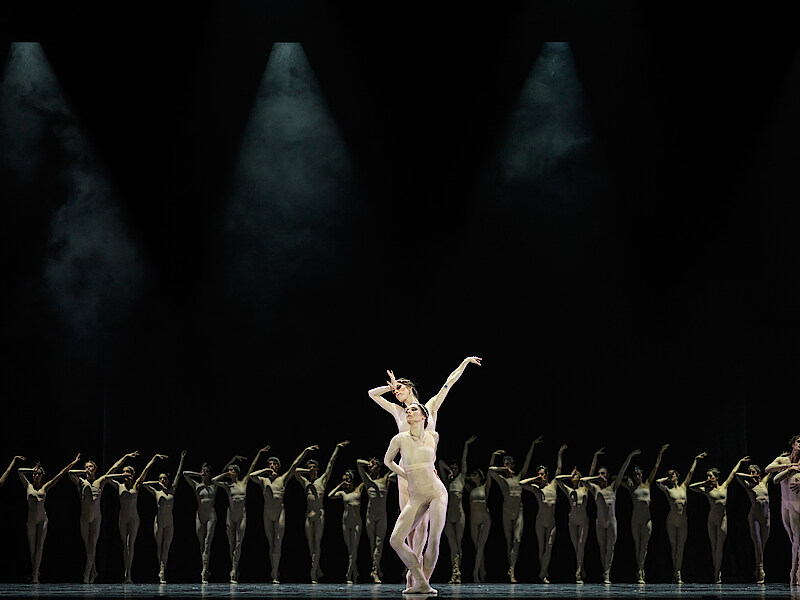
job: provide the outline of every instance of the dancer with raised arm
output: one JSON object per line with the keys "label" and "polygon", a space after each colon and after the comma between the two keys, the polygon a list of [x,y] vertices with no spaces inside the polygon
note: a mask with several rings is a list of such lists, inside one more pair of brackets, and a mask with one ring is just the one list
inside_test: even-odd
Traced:
{"label": "dancer with raised arm", "polygon": [[5,472],[0,477],[0,487],[5,484],[13,468],[17,461],[26,461],[27,459],[26,457],[18,455],[13,457]]}
{"label": "dancer with raised arm", "polygon": [[325,471],[320,475],[319,470],[319,463],[313,459],[307,460],[305,468],[295,468],[295,476],[305,490],[306,498],[305,532],[311,559],[311,566],[310,575],[312,583],[317,583],[323,575],[320,565],[321,543],[325,522],[325,515],[324,500],[326,488],[335,462],[340,450],[349,443],[348,439],[336,445],[329,460]]}
{"label": "dancer with raised arm", "polygon": [[[477,583],[485,582],[486,571],[485,564],[485,547],[491,527],[492,520],[487,504],[488,496],[491,488],[492,478],[487,476],[482,469],[474,469],[467,478],[469,487],[470,513],[470,535],[476,551],[473,573],[473,581]],[[505,454],[505,450],[498,450],[493,453],[490,459],[489,468],[493,466],[497,457]]]}
{"label": "dancer with raised arm", "polygon": [[138,510],[138,494],[149,470],[157,459],[164,456],[156,454],[147,464],[138,479],[136,479],[134,466],[124,465],[121,473],[110,474],[108,480],[116,489],[119,495],[120,510],[118,523],[123,549],[123,558],[124,570],[123,583],[128,584],[132,583],[132,566],[135,544],[140,522]]}
{"label": "dancer with raised arm", "polygon": [[[536,476],[519,481],[522,488],[531,491],[537,499],[538,505],[538,510],[535,522],[535,529],[538,544],[540,569],[539,578],[542,583],[549,583],[549,578],[548,570],[551,558],[556,529],[555,512],[557,500],[557,486],[556,479],[550,479],[548,467],[541,465],[536,470]],[[562,445],[558,450],[555,477],[561,476],[562,467],[562,456],[567,445]]]}
{"label": "dancer with raised arm", "polygon": [[[266,446],[256,456],[244,477],[240,477],[240,468],[238,464],[230,464],[224,472],[212,478],[212,482],[225,491],[228,499],[228,508],[226,512],[226,532],[229,544],[229,553],[231,562],[230,583],[237,584],[239,576],[239,563],[241,556],[242,543],[246,530],[246,499],[247,485],[261,452],[266,451],[270,446]],[[239,459],[246,460],[246,456]]]}
{"label": "dancer with raised arm", "polygon": [[[154,496],[157,506],[157,513],[154,519],[154,535],[159,565],[159,583],[166,584],[166,568],[170,549],[174,534],[173,508],[177,486],[182,475],[184,462],[187,450],[181,452],[178,468],[175,477],[171,478],[169,473],[161,472],[157,481],[149,481],[144,483],[144,488]],[[161,459],[167,457],[160,454]]]}
{"label": "dancer with raised arm", "polygon": [[720,483],[720,471],[715,466],[707,470],[707,480],[689,485],[689,490],[704,494],[709,502],[709,514],[707,520],[707,527],[711,548],[714,567],[714,583],[722,583],[721,573],[724,545],[727,535],[727,490],[741,464],[750,460],[748,456],[739,460],[725,481]]}
{"label": "dancer with raised arm", "polygon": [[[448,497],[446,488],[435,472],[436,451],[439,440],[438,432],[429,429],[428,412],[424,406],[416,402],[406,408],[407,422],[410,430],[399,433],[392,438],[383,461],[398,477],[407,480],[408,501],[400,512],[390,538],[390,543],[408,570],[411,583],[402,593],[418,593],[434,594],[438,592],[430,586],[430,579],[438,559],[440,541],[446,518]],[[421,562],[406,540],[413,529],[420,524],[425,515],[429,515],[430,531]],[[403,460],[401,464],[393,462],[399,451]]]}
{"label": "dancer with raised arm", "polygon": [[443,460],[439,460],[439,471],[445,475],[443,481],[448,491],[448,511],[444,532],[449,544],[451,563],[451,578],[449,583],[461,583],[461,572],[460,568],[462,555],[462,544],[466,521],[466,517],[463,507],[463,495],[466,479],[468,447],[477,437],[473,436],[465,441],[460,464],[454,461],[449,465]]}
{"label": "dancer with raised arm", "polygon": [[624,480],[622,487],[631,494],[633,505],[631,520],[631,528],[638,568],[637,577],[637,582],[641,584],[645,583],[645,563],[648,546],[652,531],[652,522],[650,510],[652,484],[655,480],[663,454],[670,445],[665,443],[659,451],[653,468],[647,479],[643,479],[643,473],[641,468],[636,465],[633,469],[633,475]]}
{"label": "dancer with raised arm", "polygon": [[[399,432],[408,431],[408,425],[405,419],[405,408],[411,403],[420,401],[416,387],[410,379],[396,379],[392,371],[387,371],[389,378],[386,385],[369,390],[368,395],[382,408],[391,414],[394,418]],[[482,359],[478,357],[473,356],[465,358],[457,368],[450,374],[442,387],[437,394],[425,403],[425,408],[429,416],[427,427],[435,432],[439,409],[452,386],[457,382],[469,364],[481,365]],[[420,527],[413,530],[411,534],[410,547],[416,549],[419,561],[426,542],[428,526],[426,516],[420,523]],[[408,501],[407,483],[405,479],[399,477],[398,485],[399,506],[401,510]],[[388,400],[382,396],[388,393],[394,394],[394,400]],[[410,572],[407,576],[407,582],[410,588],[411,577]],[[401,455],[401,465],[405,459]]]}
{"label": "dancer with raised arm", "polygon": [[763,478],[761,469],[758,465],[752,464],[748,468],[748,473],[736,473],[736,478],[746,491],[751,504],[748,514],[748,521],[751,539],[754,546],[756,567],[755,572],[757,583],[761,584],[765,582],[764,559],[764,551],[766,543],[769,537],[771,520],[770,515],[768,483],[773,476],[770,472]]}
{"label": "dancer with raised arm", "polygon": [[687,491],[697,465],[697,461],[706,457],[707,453],[703,452],[695,457],[683,483],[678,484],[679,474],[674,468],[667,471],[667,476],[654,481],[658,487],[666,496],[670,509],[666,519],[666,527],[671,548],[673,571],[673,583],[682,584],[681,572],[684,550],[688,529],[687,506]]}
{"label": "dancer with raised arm", "polygon": [[594,498],[597,510],[596,523],[596,532],[600,553],[601,561],[603,565],[603,584],[610,584],[610,573],[613,561],[615,545],[617,539],[616,494],[625,476],[626,471],[632,458],[642,452],[638,449],[633,451],[628,455],[615,479],[611,483],[609,472],[606,467],[599,467],[597,476],[584,478],[583,482],[589,484],[589,489]]}
{"label": "dancer with raised arm", "polygon": [[509,455],[503,456],[503,466],[491,466],[488,473],[498,483],[503,495],[502,526],[505,538],[509,568],[507,573],[510,582],[516,583],[515,568],[524,526],[521,481],[527,472],[535,445],[543,441],[541,436],[532,442],[520,472],[515,472],[515,459]]}
{"label": "dancer with raised arm", "polygon": [[[576,555],[576,570],[575,579],[577,584],[582,584],[586,573],[583,563],[585,551],[585,546],[589,529],[589,519],[587,511],[588,487],[582,481],[582,473],[574,466],[570,474],[556,476],[555,480],[558,487],[566,496],[570,502],[569,525],[570,538]],[[604,448],[600,448],[593,456],[588,474],[593,476],[599,455],[604,452]],[[568,446],[564,445],[564,450]]]}
{"label": "dancer with raised arm", "polygon": [[788,534],[792,549],[791,568],[788,581],[793,585],[800,585],[800,498],[797,487],[800,480],[800,435],[794,435],[789,442],[789,452],[782,454],[774,459],[764,470],[768,473],[774,474],[773,482],[780,485],[781,493],[781,515],[783,524]]}
{"label": "dancer with raised arm", "polygon": [[[284,474],[278,475],[281,465],[280,460],[274,456],[267,458],[267,467],[252,473],[253,481],[258,484],[262,491],[264,503],[264,512],[263,516],[265,535],[269,546],[271,568],[270,575],[272,584],[278,584],[279,568],[285,524],[284,495],[288,481],[293,478],[296,470],[309,452],[316,450],[320,447],[315,445],[304,449],[296,458]],[[268,450],[269,445],[259,451],[253,463],[255,465],[262,454]]]}
{"label": "dancer with raised arm", "polygon": [[[195,524],[196,534],[200,545],[202,566],[201,573],[201,582],[206,585],[209,581],[210,571],[209,566],[211,549],[211,545],[216,527],[217,519],[215,503],[218,486],[213,480],[211,467],[208,463],[204,463],[199,471],[183,471],[184,479],[193,489],[197,503],[197,510]],[[225,466],[222,470],[227,471],[229,466],[245,458],[236,454]]]}
{"label": "dancer with raised arm", "polygon": [[356,583],[359,575],[356,562],[362,529],[361,506],[361,499],[364,488],[364,483],[355,484],[355,471],[348,469],[343,475],[342,481],[330,492],[329,497],[341,499],[344,506],[342,518],[342,529],[344,541],[348,552],[348,565],[346,579],[348,584]]}
{"label": "dancer with raised arm", "polygon": [[389,470],[381,476],[381,464],[377,459],[373,458],[369,460],[357,459],[357,467],[363,483],[367,492],[368,499],[366,515],[366,529],[370,545],[370,554],[372,558],[372,564],[370,575],[373,583],[380,583],[383,576],[381,565],[382,554],[387,527],[387,510],[386,506],[389,487],[392,481],[396,479],[396,474]]}
{"label": "dancer with raised arm", "polygon": [[102,518],[100,501],[103,490],[111,475],[116,472],[125,461],[138,456],[138,452],[134,451],[125,455],[115,463],[104,475],[97,477],[97,464],[92,460],[85,461],[84,469],[70,469],[69,474],[70,478],[76,485],[80,495],[81,505],[80,530],[86,553],[86,563],[83,576],[83,583],[93,583],[98,575],[95,563],[96,546],[99,536]]}
{"label": "dancer with raised arm", "polygon": [[[18,468],[18,474],[22,483],[25,488],[28,506],[26,529],[32,569],[32,576],[31,583],[38,585],[43,548],[47,533],[48,520],[45,508],[45,501],[48,490],[60,480],[80,459],[80,453],[75,459],[48,482],[42,483],[45,473],[39,462],[32,468]],[[22,457],[15,457],[12,464],[18,459],[26,460]]]}

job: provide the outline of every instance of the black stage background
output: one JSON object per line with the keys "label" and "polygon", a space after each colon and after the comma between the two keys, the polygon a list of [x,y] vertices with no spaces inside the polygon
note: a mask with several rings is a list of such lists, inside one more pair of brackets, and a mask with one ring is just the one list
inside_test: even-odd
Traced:
{"label": "black stage background", "polygon": [[[78,452],[107,468],[126,451],[139,450],[138,469],[154,452],[166,452],[173,472],[181,449],[189,450],[187,469],[209,460],[218,470],[234,453],[251,457],[266,443],[287,465],[305,445],[319,444],[322,463],[340,440],[352,440],[337,462],[333,482],[360,457],[380,456],[394,431],[392,420],[369,400],[365,391],[384,382],[387,367],[416,381],[424,396],[432,395],[466,355],[482,356],[483,367],[469,366],[442,409],[440,457],[458,456],[465,438],[476,433],[469,465],[484,467],[493,449],[504,448],[521,460],[534,437],[545,436],[532,461],[553,467],[558,446],[567,442],[566,466],[587,469],[593,450],[605,445],[612,473],[633,448],[642,448],[639,464],[648,472],[661,443],[670,442],[660,474],[673,465],[685,474],[695,453],[709,451],[694,480],[715,464],[726,474],[745,453],[762,466],[780,453],[799,426],[793,420],[798,388],[798,81],[797,3],[748,4],[555,1],[505,3],[503,8],[413,3],[386,9],[316,2],[163,3],[6,6],[2,20],[2,260],[5,281],[3,396],[6,416],[0,461],[22,453],[54,474]],[[259,89],[275,43],[299,42],[334,130],[300,124],[297,136],[258,139]],[[80,581],[84,561],[75,488],[65,479],[48,496],[49,527],[42,581]],[[14,476],[0,492],[1,581],[23,581],[29,571],[25,533],[25,498]],[[182,482],[176,501],[176,533],[168,570],[170,581],[196,581],[200,569],[191,490]],[[727,581],[750,581],[754,565],[744,490],[732,484],[724,572]],[[282,580],[306,582],[309,562],[303,531],[304,499],[300,485],[289,486]],[[692,494],[684,579],[710,582],[712,570],[704,497]],[[60,92],[43,100],[16,88],[19,42],[38,42]],[[266,581],[268,563],[257,489],[250,494],[241,581]],[[106,490],[99,562],[102,582],[122,580],[122,556],[116,521],[117,499]],[[665,498],[655,490],[648,579],[671,580]],[[343,581],[346,564],[338,503],[330,500],[322,566],[328,581]],[[133,579],[154,582],[157,570],[151,524],[155,504],[144,495]],[[621,491],[614,581],[635,580],[629,497]],[[774,489],[773,531],[765,562],[769,581],[786,581],[789,548]],[[565,498],[558,498],[559,529],[550,573],[554,581],[570,581],[574,570]],[[525,494],[526,524],[518,569],[521,582],[537,580],[534,496]],[[494,489],[488,579],[506,580],[499,491]],[[213,580],[224,581],[229,567],[222,519],[214,543]],[[600,577],[594,531],[586,544],[589,581]],[[535,80],[542,95],[524,96],[531,77],[542,64],[565,66]],[[387,544],[384,562],[387,580],[398,580],[401,564]],[[444,542],[435,581],[447,581],[450,555]],[[366,534],[359,563],[364,579],[370,570]],[[472,571],[472,544],[466,534],[464,573]]]}

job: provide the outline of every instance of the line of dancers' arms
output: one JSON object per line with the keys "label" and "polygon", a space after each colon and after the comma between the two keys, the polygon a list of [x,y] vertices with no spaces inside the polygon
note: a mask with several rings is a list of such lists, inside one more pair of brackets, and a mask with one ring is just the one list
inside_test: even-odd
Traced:
{"label": "line of dancers' arms", "polygon": [[[617,536],[616,493],[623,487],[632,497],[631,527],[640,584],[645,581],[644,565],[652,529],[650,489],[653,483],[664,493],[670,507],[666,520],[675,583],[681,583],[681,567],[688,528],[687,491],[704,494],[709,502],[707,525],[716,582],[722,582],[721,566],[727,527],[727,491],[735,478],[747,493],[751,506],[747,518],[756,556],[756,581],[764,583],[764,549],[770,532],[769,481],[780,485],[782,520],[792,546],[791,584],[800,584],[800,434],[790,439],[790,448],[762,470],[755,464],[740,472],[749,457],[741,458],[723,481],[717,467],[707,468],[706,479],[692,484],[693,474],[706,452],[696,455],[682,483],[676,469],[668,469],[664,477],[656,478],[668,444],[663,444],[647,477],[638,465],[627,471],[640,450],[630,451],[614,478],[606,466],[597,466],[604,447],[595,452],[586,477],[576,467],[562,474],[566,444],[559,447],[553,476],[544,464],[536,468],[534,477],[526,477],[539,437],[531,442],[521,469],[504,449],[491,454],[486,471],[468,468],[469,447],[476,439],[475,435],[465,440],[460,461],[437,461],[437,418],[445,397],[469,364],[482,365],[479,357],[468,357],[453,371],[437,394],[423,404],[413,383],[389,372],[386,384],[368,391],[370,397],[394,417],[397,428],[382,461],[389,470],[383,473],[379,459],[358,459],[326,497],[343,501],[342,532],[348,553],[347,582],[357,582],[356,556],[362,530],[361,499],[367,492],[366,525],[372,562],[370,576],[373,583],[382,582],[381,559],[388,525],[386,503],[392,482],[397,482],[400,511],[388,540],[406,568],[406,593],[437,593],[429,584],[438,558],[441,535],[446,534],[451,554],[451,583],[461,583],[462,543],[467,524],[475,549],[473,582],[486,581],[485,549],[492,521],[486,502],[494,482],[502,491],[502,527],[506,543],[509,581],[516,582],[516,562],[523,533],[523,489],[533,493],[538,505],[535,523],[541,582],[549,583],[548,571],[556,532],[555,513],[559,489],[569,501],[569,532],[575,554],[575,581],[581,583],[586,574],[583,559],[590,519],[586,508],[591,495],[596,507],[595,529],[605,583],[609,583]],[[155,481],[147,477],[155,463],[169,458],[155,453],[138,475],[129,461],[139,456],[138,451],[125,454],[101,476],[95,461],[87,460],[79,469],[80,454],[47,483],[42,465],[16,469],[28,497],[27,531],[33,582],[37,584],[48,523],[44,505],[47,491],[67,473],[80,492],[80,530],[87,556],[82,581],[92,583],[96,578],[95,554],[102,516],[99,498],[109,482],[120,496],[119,531],[122,540],[125,583],[130,583],[134,545],[139,527],[138,492],[143,488],[155,499],[157,510],[153,524],[160,583],[166,583],[166,570],[174,529],[172,511],[179,482],[183,478],[194,492],[197,504],[196,531],[201,553],[201,582],[208,583],[210,551],[217,521],[215,498],[221,488],[228,499],[225,524],[229,545],[230,583],[237,583],[246,521],[245,498],[250,481],[261,487],[264,503],[263,521],[269,549],[270,581],[277,584],[285,522],[284,495],[288,481],[297,480],[306,492],[305,532],[311,559],[310,580],[315,583],[323,576],[320,566],[321,538],[325,523],[324,499],[335,461],[349,440],[337,443],[322,473],[318,461],[307,456],[320,448],[314,445],[305,448],[284,472],[279,458],[268,455],[265,468],[256,468],[271,447],[262,447],[242,475],[243,456],[235,455],[216,477],[205,462],[199,471],[183,470],[187,451],[181,452],[175,476],[162,471]],[[28,459],[16,455],[0,478],[2,487],[17,463]],[[469,515],[464,511],[463,495],[468,495]]]}

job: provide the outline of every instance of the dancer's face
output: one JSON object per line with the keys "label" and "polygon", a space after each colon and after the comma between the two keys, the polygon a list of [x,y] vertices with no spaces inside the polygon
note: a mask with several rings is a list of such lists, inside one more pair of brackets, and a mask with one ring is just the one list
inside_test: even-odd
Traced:
{"label": "dancer's face", "polygon": [[749,474],[755,478],[756,482],[759,482],[761,479],[761,474],[755,467],[751,466],[749,468]]}
{"label": "dancer's face", "polygon": [[308,474],[310,479],[314,479],[318,478],[319,472],[319,467],[316,463],[312,463],[307,466],[309,472]]}
{"label": "dancer's face", "polygon": [[85,474],[88,479],[93,480],[95,476],[97,467],[93,462],[86,462],[85,465]]}
{"label": "dancer's face", "polygon": [[713,471],[708,471],[707,474],[707,478],[708,482],[713,484],[717,484],[717,478]]}
{"label": "dancer's face", "polygon": [[411,393],[409,388],[404,384],[398,383],[393,391],[395,398],[404,405],[408,403],[411,397]]}
{"label": "dancer's face", "polygon": [[268,460],[267,463],[267,467],[271,469],[270,478],[272,478],[277,477],[277,473],[280,467],[279,463],[277,461],[273,460]]}
{"label": "dancer's face", "polygon": [[343,475],[343,481],[346,489],[351,490],[353,489],[353,482],[352,478],[348,475]]}
{"label": "dancer's face", "polygon": [[424,416],[418,405],[412,404],[406,408],[406,416],[408,424],[423,422],[424,420]]}
{"label": "dancer's face", "polygon": [[546,470],[544,469],[538,469],[536,475],[546,481],[548,480],[548,474]]}
{"label": "dancer's face", "polygon": [[598,474],[601,478],[599,482],[600,487],[605,487],[608,483],[608,471],[605,469],[599,469]]}
{"label": "dancer's face", "polygon": [[451,478],[455,478],[459,475],[460,471],[459,465],[456,463],[454,463],[449,465],[449,466],[451,473]]}
{"label": "dancer's face", "polygon": [[169,480],[166,474],[162,472],[159,476],[158,480],[164,488],[168,488],[169,486]]}
{"label": "dancer's face", "polygon": [[235,469],[229,468],[228,473],[229,476],[231,480],[235,482],[238,481],[239,476],[237,471]]}
{"label": "dancer's face", "polygon": [[32,473],[33,484],[34,488],[38,489],[42,485],[43,473],[40,469],[35,469]]}
{"label": "dancer's face", "polygon": [[124,478],[125,483],[129,483],[133,481],[133,470],[129,467],[124,467],[123,470]]}
{"label": "dancer's face", "polygon": [[209,468],[207,467],[202,467],[200,473],[201,473],[201,477],[204,483],[208,484],[210,482],[211,478],[211,473]]}

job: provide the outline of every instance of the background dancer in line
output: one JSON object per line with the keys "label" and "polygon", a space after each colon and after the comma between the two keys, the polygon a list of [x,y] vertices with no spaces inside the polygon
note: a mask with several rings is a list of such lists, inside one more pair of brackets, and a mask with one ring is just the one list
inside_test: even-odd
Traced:
{"label": "background dancer in line", "polygon": [[650,538],[652,531],[652,520],[650,510],[652,484],[655,480],[663,454],[670,445],[665,443],[659,451],[653,468],[647,479],[643,479],[643,473],[640,467],[633,467],[633,475],[624,480],[622,487],[631,494],[633,505],[631,520],[631,529],[638,569],[637,574],[637,583],[645,584],[645,562]]}
{"label": "background dancer in line", "polygon": [[390,484],[397,478],[393,471],[388,471],[382,476],[380,472],[380,463],[377,459],[373,458],[369,460],[357,459],[357,467],[368,496],[365,525],[370,545],[370,553],[372,560],[372,565],[370,575],[373,583],[382,583],[383,573],[381,569],[381,561],[388,520],[387,511],[387,497]]}
{"label": "background dancer in line", "polygon": [[18,468],[18,474],[26,492],[28,508],[26,527],[32,570],[32,576],[31,583],[38,584],[44,543],[46,538],[48,526],[48,520],[45,508],[45,501],[48,490],[58,482],[80,459],[80,453],[75,459],[48,482],[42,483],[45,473],[39,462],[32,468]]}
{"label": "background dancer in line", "polygon": [[[535,522],[535,529],[538,544],[540,569],[539,578],[542,583],[549,583],[549,578],[548,570],[552,554],[552,550],[555,538],[556,528],[555,512],[557,501],[557,484],[555,479],[550,480],[548,467],[541,465],[536,470],[537,476],[519,481],[520,485],[534,494],[538,503],[538,510]],[[561,476],[562,464],[562,455],[567,446],[563,444],[558,450],[555,477]]]}
{"label": "background dancer in line", "polygon": [[175,476],[171,481],[169,473],[160,473],[157,481],[144,482],[144,488],[154,496],[157,506],[157,513],[154,519],[154,535],[159,565],[159,582],[162,584],[166,583],[166,569],[169,553],[174,535],[174,526],[173,511],[176,489],[182,475],[184,462],[187,450],[181,452],[178,468]]}
{"label": "background dancer in line", "polygon": [[129,464],[122,467],[122,473],[109,476],[109,483],[115,487],[119,495],[119,514],[118,525],[123,547],[123,560],[124,568],[123,583],[132,584],[132,565],[136,540],[140,524],[140,519],[138,511],[138,502],[139,492],[149,470],[157,459],[166,457],[156,454],[146,465],[139,477],[135,480],[135,468]]}
{"label": "background dancer in line", "polygon": [[758,465],[752,464],[748,468],[748,473],[736,473],[737,481],[744,487],[751,504],[748,514],[748,523],[751,537],[754,547],[756,567],[755,571],[756,581],[760,584],[765,582],[764,559],[764,549],[770,533],[771,519],[769,501],[769,491],[768,484],[773,476],[771,472],[763,478],[761,469]]}
{"label": "background dancer in line", "polygon": [[682,583],[681,570],[685,544],[688,531],[687,502],[687,491],[697,465],[697,461],[706,457],[707,453],[703,452],[695,457],[686,477],[682,483],[678,484],[679,474],[674,468],[667,471],[667,476],[656,480],[655,482],[659,489],[666,495],[670,508],[669,512],[666,518],[666,527],[672,553],[673,575],[673,583]]}
{"label": "background dancer in line", "polygon": [[503,456],[503,466],[493,466],[489,468],[489,474],[498,483],[503,495],[502,526],[506,542],[507,557],[509,566],[508,573],[509,582],[516,583],[515,571],[524,525],[521,481],[527,472],[535,445],[542,441],[541,436],[532,442],[520,472],[515,472],[515,459],[509,455]]}
{"label": "background dancer in line", "polygon": [[[487,505],[487,501],[491,487],[492,480],[482,469],[474,469],[467,478],[469,487],[470,513],[470,534],[476,552],[473,573],[473,581],[477,583],[485,582],[486,571],[485,564],[485,548],[492,522],[491,516]],[[503,449],[492,454],[489,465],[489,469],[493,466],[497,457],[506,453]]]}
{"label": "background dancer in line", "polygon": [[462,555],[462,544],[466,521],[466,517],[463,507],[463,492],[465,487],[467,466],[467,457],[469,445],[477,438],[473,436],[465,441],[460,462],[453,461],[449,466],[442,458],[438,461],[440,473],[444,475],[443,481],[448,491],[449,496],[448,503],[448,513],[444,532],[449,544],[451,563],[451,577],[449,583],[461,583],[461,572],[460,568]]}
{"label": "background dancer in line", "polygon": [[342,530],[344,540],[348,553],[348,566],[346,576],[347,584],[357,583],[359,574],[357,567],[358,546],[360,542],[363,525],[361,514],[361,500],[364,488],[364,483],[355,484],[355,471],[348,469],[343,475],[342,481],[330,492],[329,497],[341,499],[343,503]]}
{"label": "background dancer in line", "polygon": [[329,460],[325,471],[320,475],[319,470],[319,462],[313,459],[307,460],[305,468],[296,468],[295,473],[296,480],[302,485],[306,495],[305,532],[311,560],[310,576],[312,583],[317,583],[323,575],[320,565],[322,536],[324,531],[325,519],[324,497],[327,485],[335,462],[340,450],[349,443],[348,439],[336,445]]}

